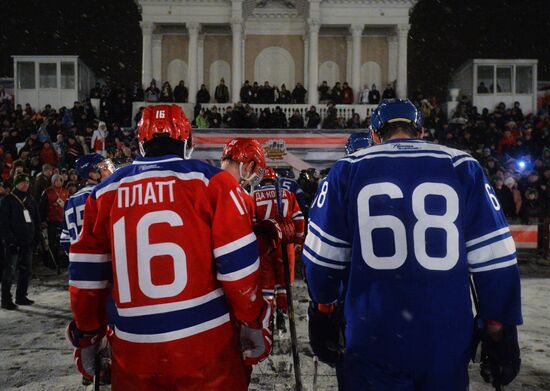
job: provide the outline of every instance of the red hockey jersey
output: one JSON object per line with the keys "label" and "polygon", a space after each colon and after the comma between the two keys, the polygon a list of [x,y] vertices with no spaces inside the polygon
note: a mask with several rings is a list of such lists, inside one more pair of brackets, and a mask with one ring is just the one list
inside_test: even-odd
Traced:
{"label": "red hockey jersey", "polygon": [[[258,318],[262,304],[258,286],[258,249],[249,214],[242,206],[239,185],[228,173],[198,161],[169,156],[160,158],[139,158],[132,164],[117,171],[94,189],[86,204],[83,229],[80,240],[71,246],[69,272],[71,305],[77,326],[83,330],[94,330],[107,323],[104,298],[111,292],[118,312],[114,324],[113,358],[119,366],[152,373],[158,378],[173,379],[199,370],[203,389],[230,386],[240,390],[240,383],[217,383],[213,386],[203,380],[211,376],[224,376],[222,372],[241,370],[233,363],[240,360],[236,331],[230,320],[250,322]],[[219,367],[217,359],[229,368],[216,375],[208,370],[208,365]]]}

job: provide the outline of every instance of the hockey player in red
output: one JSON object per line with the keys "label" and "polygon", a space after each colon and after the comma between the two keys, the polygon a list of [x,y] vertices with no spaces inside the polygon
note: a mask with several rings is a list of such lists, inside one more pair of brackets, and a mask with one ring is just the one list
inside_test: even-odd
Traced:
{"label": "hockey player in red", "polygon": [[138,138],[144,157],[117,171],[95,188],[87,201],[81,239],[70,248],[69,289],[74,321],[68,326],[68,335],[75,348],[75,358],[82,373],[90,377],[94,372],[94,356],[101,355],[107,362],[110,348],[105,336],[108,332],[105,299],[111,291],[117,308],[112,345],[112,391],[186,390],[216,391],[223,390],[245,391],[248,384],[247,366],[259,362],[269,354],[271,346],[270,328],[271,308],[262,298],[258,283],[258,245],[249,220],[234,195],[239,193],[239,184],[226,172],[198,161],[188,160],[192,149],[191,127],[182,110],[174,104],[146,107],[139,125]]}
{"label": "hockey player in red", "polygon": [[[290,274],[290,281],[292,284],[294,280],[295,260],[295,243],[299,244],[303,243],[305,221],[298,203],[294,194],[288,190],[281,188],[281,200],[283,207],[283,218],[287,220],[291,220],[294,226],[295,234],[293,242],[277,247],[277,251],[260,256],[261,263],[260,272],[260,283],[264,297],[273,302],[275,293],[277,309],[277,327],[284,330],[284,320],[282,313],[288,313],[288,306],[286,294],[286,286],[284,274],[282,251],[287,251]],[[275,183],[277,176],[273,168],[267,167],[261,182],[261,187],[253,192],[252,197],[254,200],[256,208],[257,219],[261,221],[275,218],[277,215],[277,200]]]}

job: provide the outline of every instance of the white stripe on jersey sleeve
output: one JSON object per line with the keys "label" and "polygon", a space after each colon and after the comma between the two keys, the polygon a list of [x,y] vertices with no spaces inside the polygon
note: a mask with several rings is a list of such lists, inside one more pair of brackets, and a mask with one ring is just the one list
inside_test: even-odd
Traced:
{"label": "white stripe on jersey sleeve", "polygon": [[333,246],[325,242],[320,238],[312,231],[310,231],[307,236],[305,241],[305,245],[314,252],[314,254],[327,259],[338,262],[350,262],[351,248],[347,247],[339,247]]}
{"label": "white stripe on jersey sleeve", "polygon": [[220,281],[235,281],[244,278],[258,270],[260,263],[259,257],[254,263],[246,267],[230,273],[225,274],[219,273],[217,275],[217,279]]}
{"label": "white stripe on jersey sleeve", "polygon": [[106,280],[100,281],[89,281],[73,280],[69,280],[69,285],[80,289],[102,289],[107,288],[111,286],[111,282]]}
{"label": "white stripe on jersey sleeve", "polygon": [[218,247],[213,250],[214,257],[217,258],[222,256],[240,249],[248,245],[256,240],[256,237],[254,233],[249,234],[244,236],[232,242],[226,244],[222,246]]}
{"label": "white stripe on jersey sleeve", "polygon": [[477,244],[492,238],[509,232],[509,227],[505,227],[498,230],[489,233],[474,239],[472,239],[466,242],[466,247],[470,247]]}
{"label": "white stripe on jersey sleeve", "polygon": [[509,256],[514,254],[516,250],[514,241],[511,236],[495,242],[494,242],[474,250],[467,252],[467,258],[469,265],[474,265],[490,261],[496,259]]}
{"label": "white stripe on jersey sleeve", "polygon": [[309,261],[320,266],[338,270],[342,270],[346,269],[347,265],[341,265],[343,266],[331,264],[326,262],[324,262],[318,259],[304,248],[302,252],[302,254],[306,256]]}
{"label": "white stripe on jersey sleeve", "polygon": [[518,263],[516,258],[513,259],[505,262],[502,262],[477,268],[469,268],[469,271],[472,273],[482,272],[492,270],[509,267],[514,265]]}
{"label": "white stripe on jersey sleeve", "polygon": [[472,161],[476,162],[478,161],[470,156],[466,156],[459,159],[453,163],[453,166],[456,167],[461,164],[468,161]]}
{"label": "white stripe on jersey sleeve", "polygon": [[97,254],[75,253],[70,253],[69,258],[70,262],[76,262],[81,263],[79,262],[92,263],[102,263],[111,262],[111,254],[107,253],[108,254]]}
{"label": "white stripe on jersey sleeve", "polygon": [[331,235],[325,232],[317,225],[312,221],[310,219],[309,225],[313,228],[319,232],[320,236],[321,236],[333,242],[338,244],[342,244],[350,246],[351,244],[348,242]]}

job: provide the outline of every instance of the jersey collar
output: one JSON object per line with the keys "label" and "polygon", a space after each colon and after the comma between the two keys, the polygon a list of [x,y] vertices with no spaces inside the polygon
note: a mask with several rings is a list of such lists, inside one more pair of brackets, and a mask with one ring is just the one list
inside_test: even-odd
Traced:
{"label": "jersey collar", "polygon": [[164,155],[166,156],[154,157],[136,157],[132,164],[136,165],[145,164],[158,163],[165,162],[180,161],[184,159],[176,155]]}

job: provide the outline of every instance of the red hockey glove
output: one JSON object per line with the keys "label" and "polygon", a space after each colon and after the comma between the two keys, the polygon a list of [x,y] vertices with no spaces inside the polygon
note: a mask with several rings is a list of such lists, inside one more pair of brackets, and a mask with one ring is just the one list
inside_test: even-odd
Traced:
{"label": "red hockey glove", "polygon": [[294,223],[290,218],[284,218],[277,216],[274,219],[279,226],[282,234],[282,244],[288,244],[296,242],[296,233]]}
{"label": "red hockey glove", "polygon": [[254,225],[254,232],[258,239],[260,247],[260,253],[265,254],[269,253],[278,247],[282,240],[282,232],[279,226],[276,221],[272,219],[260,221]]}
{"label": "red hockey glove", "polygon": [[113,333],[112,329],[108,326],[89,333],[84,332],[78,329],[74,320],[68,324],[66,331],[67,338],[75,348],[73,354],[74,359],[78,370],[87,380],[92,380],[95,374],[96,356],[101,364],[100,379],[103,384],[110,384],[111,358],[111,347],[108,339]]}
{"label": "red hockey glove", "polygon": [[272,327],[272,313],[271,306],[268,301],[264,299],[264,306],[258,320],[252,324],[244,325],[241,328],[241,344],[243,351],[242,353],[245,365],[255,365],[267,358],[271,352],[272,344],[272,337],[271,333]]}

